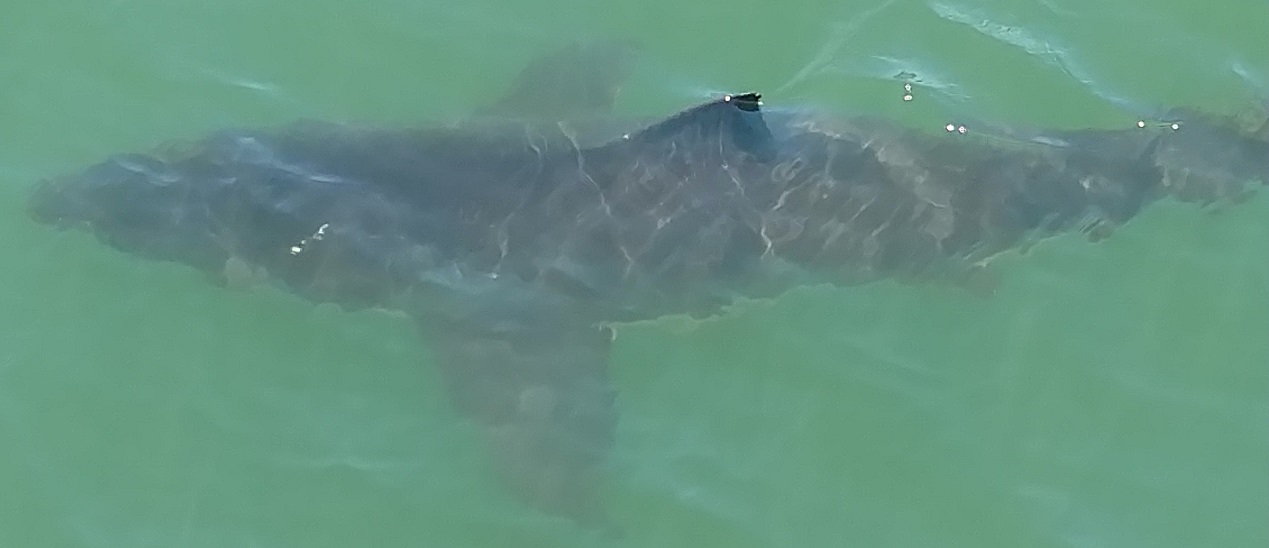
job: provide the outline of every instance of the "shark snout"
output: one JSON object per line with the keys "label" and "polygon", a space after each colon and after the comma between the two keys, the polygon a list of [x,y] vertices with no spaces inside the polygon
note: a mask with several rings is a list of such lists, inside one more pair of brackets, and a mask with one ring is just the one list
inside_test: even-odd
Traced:
{"label": "shark snout", "polygon": [[73,193],[66,192],[65,186],[54,181],[45,181],[39,183],[31,195],[27,204],[27,212],[29,217],[38,223],[62,227],[80,224],[89,224],[97,215],[92,204]]}
{"label": "shark snout", "polygon": [[84,224],[93,225],[106,225],[151,226],[155,230],[162,230],[165,220],[186,194],[186,182],[171,172],[161,161],[140,155],[120,155],[89,168],[81,173],[59,177],[39,183],[29,199],[27,210],[31,218],[40,223],[64,226]]}

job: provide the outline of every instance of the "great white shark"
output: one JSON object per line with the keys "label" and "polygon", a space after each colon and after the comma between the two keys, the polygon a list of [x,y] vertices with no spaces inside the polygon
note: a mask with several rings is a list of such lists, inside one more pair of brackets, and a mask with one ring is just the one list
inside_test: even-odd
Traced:
{"label": "great white shark", "polygon": [[539,509],[597,527],[608,527],[601,486],[602,465],[613,446],[618,413],[606,367],[616,324],[678,314],[707,317],[739,299],[771,297],[806,284],[857,284],[884,279],[931,281],[970,278],[995,256],[1054,234],[1077,231],[1099,240],[1153,202],[1167,198],[1202,204],[1237,201],[1269,180],[1269,126],[1175,108],[1162,123],[1117,129],[1039,130],[996,128],[988,139],[957,130],[925,132],[884,119],[765,107],[757,93],[727,94],[642,126],[607,115],[637,46],[612,43],[565,48],[530,65],[516,80],[511,93],[462,122],[405,129],[365,128],[307,121],[269,130],[229,130],[151,152],[115,155],[82,171],[40,182],[28,203],[31,216],[40,222],[89,231],[110,246],[138,256],[187,264],[224,283],[265,278],[315,303],[398,310],[413,318],[440,368],[454,406],[484,429],[501,476],[515,493]]}

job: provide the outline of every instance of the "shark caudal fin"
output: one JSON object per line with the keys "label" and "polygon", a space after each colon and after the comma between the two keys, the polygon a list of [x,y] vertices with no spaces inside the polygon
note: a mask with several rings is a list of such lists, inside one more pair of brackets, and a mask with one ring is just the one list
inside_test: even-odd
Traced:
{"label": "shark caudal fin", "polygon": [[1167,113],[1154,159],[1162,174],[1162,185],[1169,194],[1184,201],[1204,203],[1237,202],[1246,198],[1256,186],[1269,185],[1269,118],[1264,111],[1245,113],[1241,116],[1221,116],[1179,107]]}

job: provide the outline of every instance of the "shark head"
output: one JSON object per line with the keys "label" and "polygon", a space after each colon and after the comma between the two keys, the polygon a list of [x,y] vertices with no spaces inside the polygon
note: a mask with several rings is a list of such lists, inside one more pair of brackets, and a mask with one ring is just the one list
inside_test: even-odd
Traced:
{"label": "shark head", "polygon": [[65,228],[77,228],[92,233],[109,245],[128,252],[157,259],[182,261],[200,266],[222,264],[224,256],[210,231],[208,204],[204,199],[207,188],[158,158],[139,154],[116,155],[79,173],[45,181],[38,185],[27,205],[28,214],[38,222]]}

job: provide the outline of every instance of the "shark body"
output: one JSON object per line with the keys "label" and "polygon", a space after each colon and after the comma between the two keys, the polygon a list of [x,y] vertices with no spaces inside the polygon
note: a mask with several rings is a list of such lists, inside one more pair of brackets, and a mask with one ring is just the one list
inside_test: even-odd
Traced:
{"label": "shark body", "polygon": [[[514,94],[488,110],[482,123],[403,129],[369,129],[308,122],[276,130],[226,131],[162,152],[116,155],[86,170],[40,183],[28,207],[40,222],[88,230],[110,245],[138,256],[187,264],[217,278],[263,276],[312,301],[400,310],[415,319],[443,374],[453,404],[483,427],[507,485],[535,507],[597,527],[607,527],[599,471],[614,442],[617,408],[606,370],[613,324],[679,314],[707,317],[738,299],[770,297],[804,284],[857,284],[882,279],[937,280],[964,277],[996,255],[1050,234],[1081,230],[1096,240],[1162,197],[1198,202],[1233,201],[1269,179],[1269,137],[1264,126],[1248,129],[1185,109],[1172,112],[1176,126],[1103,130],[1010,132],[1009,140],[921,132],[878,118],[836,118],[815,112],[767,110],[756,93],[726,95],[609,139],[586,139],[564,123],[524,123],[505,114],[535,99],[550,117],[578,106],[602,113],[613,99],[613,83],[625,75],[606,59],[629,52],[623,48],[551,56],[523,73]],[[560,78],[585,80],[583,95],[559,94]],[[595,59],[606,60],[599,77],[584,70]]]}

